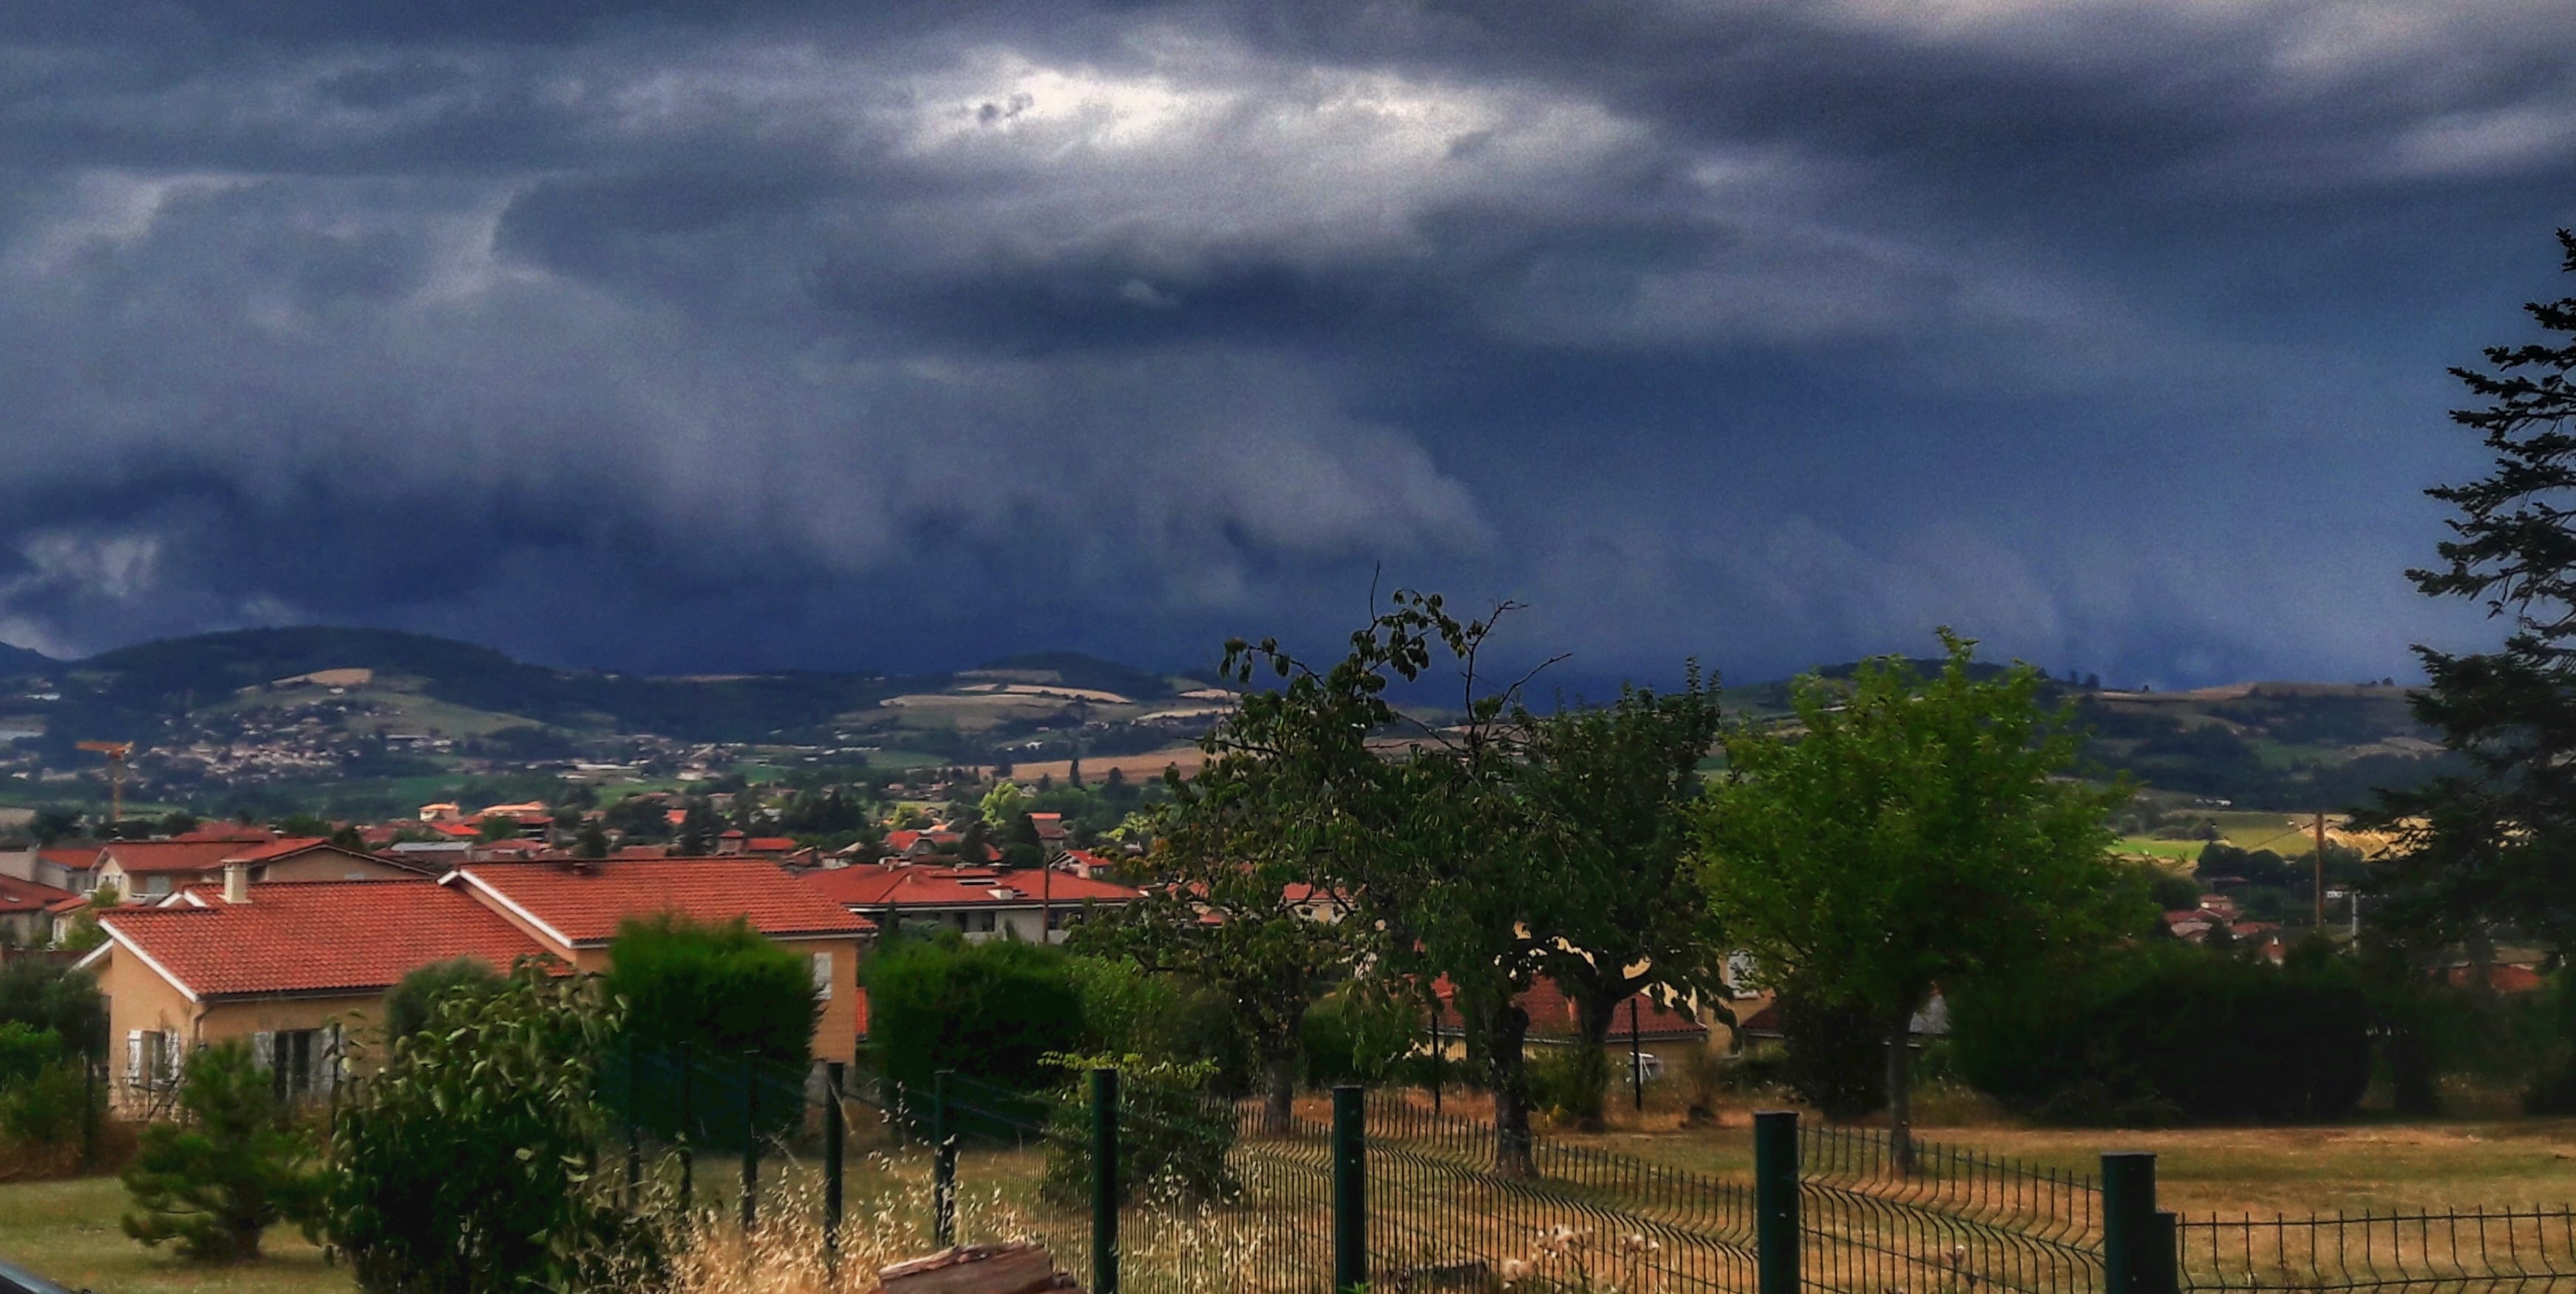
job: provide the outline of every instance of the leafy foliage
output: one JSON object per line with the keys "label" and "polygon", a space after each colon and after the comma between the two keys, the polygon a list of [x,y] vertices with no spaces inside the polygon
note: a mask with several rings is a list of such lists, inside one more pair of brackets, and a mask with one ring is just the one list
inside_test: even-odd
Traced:
{"label": "leafy foliage", "polygon": [[258,1258],[262,1233],[277,1222],[299,1222],[311,1232],[327,1186],[312,1137],[273,1092],[271,1077],[258,1067],[245,1043],[226,1042],[203,1049],[188,1059],[177,1098],[183,1122],[157,1123],[144,1130],[136,1156],[121,1176],[134,1201],[121,1220],[125,1233],[150,1247],[173,1241],[182,1256],[203,1262]]}
{"label": "leafy foliage", "polygon": [[1079,1051],[1083,1048],[1082,1000],[1061,951],[1002,939],[973,945],[952,936],[935,939],[907,937],[886,941],[866,965],[872,1034],[888,1077],[924,1090],[937,1070],[953,1067],[986,1082],[1027,1090],[1049,1086],[1054,1076],[1046,1057]]}
{"label": "leafy foliage", "polygon": [[2354,967],[2319,943],[2303,945],[2279,968],[2172,941],[2143,941],[2076,967],[2006,982],[1986,980],[1952,996],[1953,1055],[1969,1082],[2019,1108],[2064,1121],[2126,1123],[2227,1119],[2308,1120],[2346,1115],[2357,1105],[2369,1080],[2377,1012]]}
{"label": "leafy foliage", "polygon": [[2145,896],[2110,856],[2108,816],[2128,794],[2059,778],[2073,761],[2076,735],[2037,707],[2038,673],[2025,665],[1981,680],[1972,669],[1973,644],[1943,629],[1946,663],[1929,679],[1899,661],[1864,665],[1847,688],[1811,678],[1797,690],[1797,731],[1747,729],[1728,736],[1728,778],[1712,795],[1702,824],[1714,907],[1775,980],[1819,1001],[1865,1011],[1881,1023],[1899,1162],[1906,1162],[1908,1023],[1934,990],[2013,970],[2067,950],[2101,946],[2149,920]]}
{"label": "leafy foliage", "polygon": [[801,1064],[809,1058],[813,1033],[822,1008],[805,955],[764,938],[741,917],[713,927],[665,914],[622,921],[611,947],[607,991],[625,1002],[624,1030],[643,1048],[666,1051],[687,1044],[703,1056],[732,1058],[748,1051],[771,1062]]}
{"label": "leafy foliage", "polygon": [[500,989],[506,982],[503,974],[477,958],[463,957],[418,968],[403,977],[387,994],[384,1007],[384,1032],[388,1041],[409,1037],[427,1026],[438,1000],[447,995],[485,996]]}
{"label": "leafy foliage", "polygon": [[53,1031],[78,1054],[94,1057],[105,1055],[108,1028],[106,1006],[94,975],[45,958],[15,958],[0,963],[0,1023],[21,1023],[37,1029]]}
{"label": "leafy foliage", "polygon": [[1266,1115],[1272,1126],[1285,1126],[1299,1068],[1300,1034],[1306,1011],[1330,980],[1346,971],[1355,952],[1347,932],[1309,912],[1338,917],[1348,910],[1316,846],[1337,812],[1326,782],[1344,766],[1337,749],[1320,749],[1307,725],[1313,710],[1270,703],[1267,693],[1219,723],[1201,743],[1211,756],[1194,779],[1166,775],[1172,799],[1150,815],[1154,847],[1146,867],[1163,883],[1115,914],[1095,914],[1075,929],[1075,946],[1127,960],[1145,969],[1201,984],[1225,999],[1262,1075]]}
{"label": "leafy foliage", "polygon": [[608,1180],[588,1173],[585,1160],[607,1131],[594,1097],[600,1054],[621,1023],[618,1009],[595,978],[553,979],[534,961],[521,963],[495,993],[445,995],[436,1000],[427,1028],[391,1043],[384,1067],[342,1116],[332,1144],[331,1232],[368,1294],[465,1294],[588,1285],[606,1270],[649,1266],[653,1251],[645,1227],[620,1210]]}
{"label": "leafy foliage", "polygon": [[1885,1108],[1888,1102],[1886,1047],[1888,1040],[1886,1022],[1864,1008],[1792,991],[1778,999],[1778,1016],[1785,1046],[1775,1073],[1783,1086],[1833,1121],[1852,1120]]}
{"label": "leafy foliage", "polygon": [[1206,1089],[1214,1069],[1209,1063],[1162,1060],[1133,1055],[1059,1055],[1048,1058],[1050,1065],[1067,1075],[1050,1110],[1043,1192],[1053,1202],[1070,1207],[1088,1202],[1092,1191],[1091,1119],[1088,1072],[1102,1068],[1119,1069],[1119,1118],[1118,1184],[1122,1204],[1144,1197],[1167,1201],[1227,1201],[1242,1187],[1227,1161],[1237,1138],[1238,1119],[1231,1103],[1212,1099]]}
{"label": "leafy foliage", "polygon": [[[2480,434],[2494,461],[2486,477],[2426,491],[2456,511],[2436,565],[2409,574],[2425,595],[2471,599],[2508,626],[2503,644],[2492,652],[2458,655],[2418,646],[2429,684],[2413,697],[2416,711],[2471,768],[2410,792],[2385,795],[2381,814],[2413,837],[2386,882],[2395,900],[2382,917],[2421,928],[2446,941],[2477,938],[2507,921],[2564,951],[2576,933],[2576,874],[2562,862],[2576,843],[2576,668],[2576,516],[2563,503],[2576,475],[2576,296],[2525,307],[2552,341],[2486,349],[2487,370],[2451,370],[2482,406],[2453,411],[2453,420]],[[2576,274],[2576,233],[2560,230],[2563,270]]]}
{"label": "leafy foliage", "polygon": [[1555,892],[1547,914],[1553,939],[1540,953],[1546,971],[1576,1006],[1578,1073],[1569,1110],[1586,1128],[1599,1129],[1608,1068],[1604,1044],[1618,1006],[1640,990],[1659,986],[1683,992],[1718,988],[1723,952],[1693,847],[1693,812],[1704,791],[1698,768],[1722,730],[1717,691],[1691,667],[1682,690],[1666,694],[1631,688],[1608,708],[1566,707],[1547,717],[1527,719],[1527,757],[1521,780],[1536,813],[1558,835],[1568,864],[1551,869]]}

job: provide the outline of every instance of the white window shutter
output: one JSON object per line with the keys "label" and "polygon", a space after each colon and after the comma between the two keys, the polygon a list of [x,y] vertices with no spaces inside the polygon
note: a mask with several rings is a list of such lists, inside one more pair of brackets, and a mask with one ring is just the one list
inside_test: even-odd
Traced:
{"label": "white window shutter", "polygon": [[267,1071],[272,1069],[275,1052],[275,1036],[272,1032],[258,1031],[251,1035],[251,1049],[256,1070]]}
{"label": "white window shutter", "polygon": [[342,1050],[341,1041],[341,1027],[335,1023],[326,1027],[323,1035],[324,1045],[317,1059],[317,1090],[326,1096],[335,1091],[339,1077]]}
{"label": "white window shutter", "polygon": [[128,1031],[127,1043],[126,1081],[130,1085],[140,1082],[143,1076],[144,1054],[144,1031],[138,1029]]}
{"label": "white window shutter", "polygon": [[817,998],[828,1000],[833,994],[834,963],[833,954],[829,951],[820,951],[809,954],[812,981]]}

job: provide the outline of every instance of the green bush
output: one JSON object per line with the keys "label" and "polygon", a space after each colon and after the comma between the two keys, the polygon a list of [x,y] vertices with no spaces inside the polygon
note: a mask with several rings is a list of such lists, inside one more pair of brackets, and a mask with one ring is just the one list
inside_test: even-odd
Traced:
{"label": "green bush", "polygon": [[2017,1108],[2062,1121],[2131,1123],[2249,1118],[2282,1121],[2338,1117],[2356,1107],[2369,1080],[2374,1011],[2353,967],[2321,947],[2302,947],[2280,968],[2172,941],[2152,941],[2105,955],[2083,974],[2058,974],[2009,985],[1971,985],[1951,994],[1953,1043],[1960,1071],[1972,1084]]}
{"label": "green bush", "polygon": [[53,1029],[41,1028],[19,1021],[0,1022],[0,1089],[33,1076],[63,1059],[64,1051],[61,1035]]}
{"label": "green bush", "polygon": [[296,1122],[291,1108],[274,1095],[271,1076],[255,1063],[247,1045],[236,1041],[209,1046],[188,1058],[176,1098],[184,1122],[155,1123],[143,1131],[136,1156],[121,1176],[134,1201],[121,1220],[125,1233],[149,1247],[172,1241],[184,1257],[203,1262],[258,1258],[263,1231],[280,1221],[301,1223],[312,1234],[326,1186],[312,1137]]}
{"label": "green bush", "polygon": [[1837,1122],[1871,1114],[1887,1106],[1885,1027],[1866,1012],[1793,991],[1778,998],[1778,1015],[1785,1048],[1776,1065],[1775,1079],[1803,1102]]}
{"label": "green bush", "polygon": [[1047,1151],[1042,1191],[1052,1203],[1076,1208],[1092,1198],[1090,1071],[1110,1066],[1119,1069],[1119,1129],[1118,1184],[1121,1203],[1145,1200],[1222,1203],[1240,1193],[1240,1184],[1228,1162],[1240,1121],[1235,1107],[1207,1092],[1214,1067],[1206,1062],[1154,1061],[1140,1056],[1058,1055],[1047,1062],[1066,1075],[1048,1117]]}
{"label": "green bush", "polygon": [[0,1084],[0,1142],[21,1149],[53,1149],[72,1145],[83,1133],[85,1106],[93,1117],[103,1115],[104,1086],[91,1084],[82,1062],[74,1059],[59,1059]]}
{"label": "green bush", "polygon": [[433,1007],[428,1027],[390,1045],[385,1065],[341,1114],[331,1149],[330,1231],[367,1294],[477,1294],[601,1286],[614,1278],[648,1286],[659,1259],[648,1225],[619,1207],[614,1174],[591,1174],[585,1165],[608,1131],[604,1113],[593,1100],[600,1056],[622,1019],[596,979],[552,979],[534,964],[522,964],[495,993],[443,995]]}
{"label": "green bush", "polygon": [[1607,1053],[1569,1045],[1527,1047],[1526,1073],[1532,1109],[1557,1118],[1574,1117],[1601,1111],[1610,1080]]}
{"label": "green bush", "polygon": [[1381,1084],[1392,1079],[1415,1046],[1419,1009],[1401,1002],[1381,1001],[1345,989],[1311,1006],[1302,1024],[1301,1039],[1307,1087],[1322,1088],[1341,1083]]}
{"label": "green bush", "polygon": [[[663,914],[624,922],[611,948],[606,990],[625,1005],[620,1038],[604,1059],[599,1091],[616,1112],[665,1137],[682,1132],[701,1147],[728,1149],[744,1144],[745,1083],[761,1085],[761,1131],[772,1135],[793,1126],[801,1111],[801,1081],[810,1061],[813,1033],[822,1008],[805,955],[767,940],[742,920],[706,927]],[[687,1111],[681,1111],[678,1072],[684,1058],[690,1069]]]}
{"label": "green bush", "polygon": [[801,1064],[810,1059],[813,1034],[822,1009],[806,955],[767,940],[740,918],[719,926],[703,926],[666,914],[624,921],[609,951],[612,968],[605,979],[609,994],[626,1002],[624,1033],[648,1050],[667,1051],[685,1044],[702,1055],[736,1057],[748,1051],[770,1061]]}
{"label": "green bush", "polygon": [[906,936],[883,945],[867,967],[872,1039],[878,1044],[888,1078],[925,1091],[936,1071],[949,1068],[981,1082],[1030,1092],[1054,1084],[1048,1056],[1080,1052],[1084,1046],[1083,1001],[1064,953],[1052,948],[1006,940],[970,944],[951,936],[933,940]]}
{"label": "green bush", "polygon": [[21,958],[0,962],[0,1024],[21,1023],[36,1029],[53,1031],[79,1054],[94,1058],[105,1056],[108,1033],[106,1004],[93,975],[44,958]]}
{"label": "green bush", "polygon": [[1248,1092],[1251,1067],[1248,1046],[1227,999],[1201,982],[1171,975],[1150,973],[1122,958],[1077,954],[1066,956],[1065,965],[1081,1006],[1083,1047],[1102,1054],[1138,1055],[1155,1060],[1206,1060],[1213,1066],[1207,1085],[1212,1092],[1234,1097]]}
{"label": "green bush", "polygon": [[419,968],[403,977],[387,994],[384,1010],[384,1032],[388,1041],[409,1037],[426,1026],[438,997],[449,992],[487,995],[498,990],[506,981],[501,973],[478,958],[462,957]]}

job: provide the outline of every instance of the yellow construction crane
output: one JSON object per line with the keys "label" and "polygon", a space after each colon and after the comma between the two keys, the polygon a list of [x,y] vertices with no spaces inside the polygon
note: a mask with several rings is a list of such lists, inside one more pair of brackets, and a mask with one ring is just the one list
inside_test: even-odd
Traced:
{"label": "yellow construction crane", "polygon": [[87,740],[76,742],[77,749],[102,753],[106,758],[111,794],[110,827],[121,822],[122,794],[126,776],[128,759],[133,749],[133,743]]}

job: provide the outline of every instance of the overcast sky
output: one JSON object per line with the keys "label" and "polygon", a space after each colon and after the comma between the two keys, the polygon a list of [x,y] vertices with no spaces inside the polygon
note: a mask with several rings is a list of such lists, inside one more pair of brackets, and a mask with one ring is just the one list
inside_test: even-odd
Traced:
{"label": "overcast sky", "polygon": [[1329,644],[1364,615],[1371,578],[1532,604],[1514,637],[1598,677],[1666,674],[1687,654],[1746,680],[1871,651],[1925,650],[1944,621],[2004,654],[2135,683],[2407,674],[2409,641],[2478,642],[2485,628],[2405,584],[2441,534],[2422,487],[2478,468],[2443,367],[2526,333],[2519,303],[2567,293],[2550,230],[2576,219],[2576,27],[2563,0],[1732,0],[1205,3],[622,3],[618,0],[14,0],[0,39],[0,639],[63,655],[200,629],[320,621],[439,631],[552,663],[650,669],[957,667],[1009,650],[1073,646],[1148,664],[1202,663],[1233,632]]}

